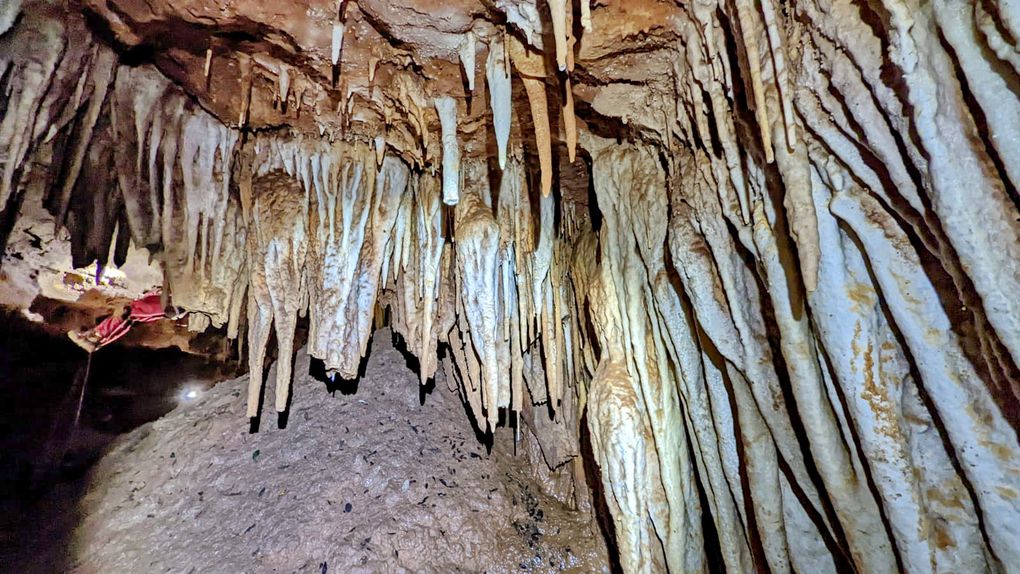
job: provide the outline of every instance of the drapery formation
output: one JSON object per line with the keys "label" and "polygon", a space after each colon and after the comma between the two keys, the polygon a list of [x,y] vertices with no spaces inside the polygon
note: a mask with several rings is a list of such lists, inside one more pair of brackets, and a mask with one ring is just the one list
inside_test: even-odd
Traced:
{"label": "drapery formation", "polygon": [[[46,205],[69,231],[77,262],[123,253],[129,240],[158,255],[176,303],[191,309],[193,328],[226,324],[233,338],[246,323],[252,378],[248,415],[256,416],[269,329],[275,328],[282,356],[289,355],[299,314],[308,313],[309,352],[340,377],[356,377],[379,308],[419,361],[423,384],[444,363],[482,433],[523,422],[535,430],[550,467],[570,471],[581,492],[580,436],[589,432],[625,571],[703,572],[718,560],[730,571],[981,572],[1020,569],[1020,392],[1020,198],[1018,8],[1012,2],[799,0],[721,3],[695,0],[676,9],[668,23],[670,43],[650,50],[672,67],[646,83],[614,84],[576,77],[591,126],[581,125],[578,155],[591,183],[590,205],[569,198],[552,157],[568,154],[574,123],[570,72],[585,63],[583,42],[576,60],[570,3],[552,3],[553,44],[531,37],[533,3],[496,3],[518,35],[490,37],[486,65],[496,154],[490,166],[461,124],[471,110],[462,99],[422,99],[420,87],[394,79],[408,128],[373,140],[225,126],[149,65],[127,66],[110,47],[90,41],[81,20],[25,11],[0,50],[1,233],[8,229],[27,185],[46,185]],[[612,15],[581,2],[578,24],[596,32]],[[532,113],[529,129],[511,129],[512,82],[524,84],[513,113]],[[287,407],[289,366],[277,369],[276,408]],[[402,133],[413,134],[421,152],[399,154],[389,146]],[[555,142],[548,104],[559,108],[564,141]],[[628,137],[604,138],[613,127]]]}

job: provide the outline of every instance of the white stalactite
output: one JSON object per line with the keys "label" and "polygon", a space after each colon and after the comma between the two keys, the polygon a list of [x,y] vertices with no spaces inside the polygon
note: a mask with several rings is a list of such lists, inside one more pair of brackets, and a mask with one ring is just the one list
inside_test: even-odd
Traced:
{"label": "white stalactite", "polygon": [[470,31],[464,34],[464,35],[458,50],[459,55],[462,67],[467,80],[468,90],[473,92],[475,83],[476,40],[474,32]]}
{"label": "white stalactite", "polygon": [[456,205],[460,196],[460,160],[461,155],[457,132],[457,102],[453,98],[445,96],[435,98],[434,105],[440,120],[442,135],[442,154],[443,202],[448,205]]}
{"label": "white stalactite", "polygon": [[567,0],[548,0],[548,4],[551,15],[554,41],[555,41],[555,52],[558,69],[562,72],[567,70],[567,38],[568,34],[567,27]]}
{"label": "white stalactite", "polygon": [[206,49],[204,66],[203,69],[203,76],[207,83],[210,78],[211,69],[212,63],[213,51],[211,47]]}
{"label": "white stalactite", "polygon": [[489,88],[490,106],[492,112],[494,133],[497,144],[500,169],[505,169],[506,165],[508,143],[511,129],[512,115],[512,95],[510,71],[506,64],[505,47],[499,39],[493,39],[490,44],[486,64],[486,76]]}
{"label": "white stalactite", "polygon": [[590,33],[593,31],[593,27],[591,17],[591,11],[590,0],[580,0],[580,19],[582,28],[585,32]]}
{"label": "white stalactite", "polygon": [[339,65],[342,52],[345,29],[345,23],[338,21],[333,23],[331,37],[331,62],[333,66]]}
{"label": "white stalactite", "polygon": [[285,64],[280,64],[278,79],[278,97],[282,111],[287,109],[291,84],[289,67]]}
{"label": "white stalactite", "polygon": [[22,0],[10,0],[0,7],[0,35],[2,35],[8,31],[14,23],[20,11]]}

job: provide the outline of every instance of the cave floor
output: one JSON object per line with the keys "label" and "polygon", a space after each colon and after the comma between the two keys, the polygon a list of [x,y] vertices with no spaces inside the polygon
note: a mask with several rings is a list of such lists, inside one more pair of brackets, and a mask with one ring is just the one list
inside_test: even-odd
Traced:
{"label": "cave floor", "polygon": [[297,354],[292,404],[286,428],[279,429],[268,383],[260,432],[250,435],[244,413],[245,376],[224,382],[206,391],[194,404],[186,405],[119,438],[93,470],[78,512],[82,518],[75,533],[68,570],[82,572],[587,572],[607,571],[605,546],[589,515],[572,511],[537,487],[524,461],[512,455],[512,430],[501,429],[490,452],[478,439],[458,396],[441,379],[425,393],[387,330],[375,334],[364,377],[333,389],[302,351]]}
{"label": "cave floor", "polygon": [[[117,437],[170,412],[182,400],[181,389],[201,389],[210,387],[234,369],[229,365],[171,349],[134,348],[116,344],[94,355],[87,387],[82,397],[80,384],[87,356],[64,336],[55,336],[39,325],[29,323],[14,314],[0,314],[0,499],[0,573],[45,574],[65,571],[70,535],[77,523],[77,503],[88,483],[88,470]],[[78,426],[72,425],[81,398]]]}

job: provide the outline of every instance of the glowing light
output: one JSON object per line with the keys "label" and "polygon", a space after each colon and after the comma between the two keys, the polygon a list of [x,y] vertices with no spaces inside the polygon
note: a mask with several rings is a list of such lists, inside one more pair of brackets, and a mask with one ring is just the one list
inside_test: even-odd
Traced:
{"label": "glowing light", "polygon": [[177,396],[177,400],[178,404],[183,405],[193,403],[203,395],[204,387],[194,383],[190,383],[180,387]]}

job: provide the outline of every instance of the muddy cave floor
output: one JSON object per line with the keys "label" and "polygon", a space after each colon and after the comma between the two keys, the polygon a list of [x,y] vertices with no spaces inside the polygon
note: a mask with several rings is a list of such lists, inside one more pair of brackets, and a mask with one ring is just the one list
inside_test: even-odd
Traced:
{"label": "muddy cave floor", "polygon": [[417,378],[387,330],[375,333],[362,379],[332,386],[302,350],[296,357],[293,397],[286,428],[279,430],[268,383],[259,433],[249,434],[244,412],[245,375],[216,385],[191,402],[114,440],[103,458],[80,477],[62,481],[34,503],[23,505],[21,520],[43,525],[11,535],[12,522],[0,526],[4,571],[33,572],[511,572],[608,571],[604,541],[590,515],[571,510],[543,492],[532,478],[525,457],[513,455],[512,430],[501,429],[489,453],[475,434],[459,397],[448,389],[441,372],[428,392],[420,392]]}

